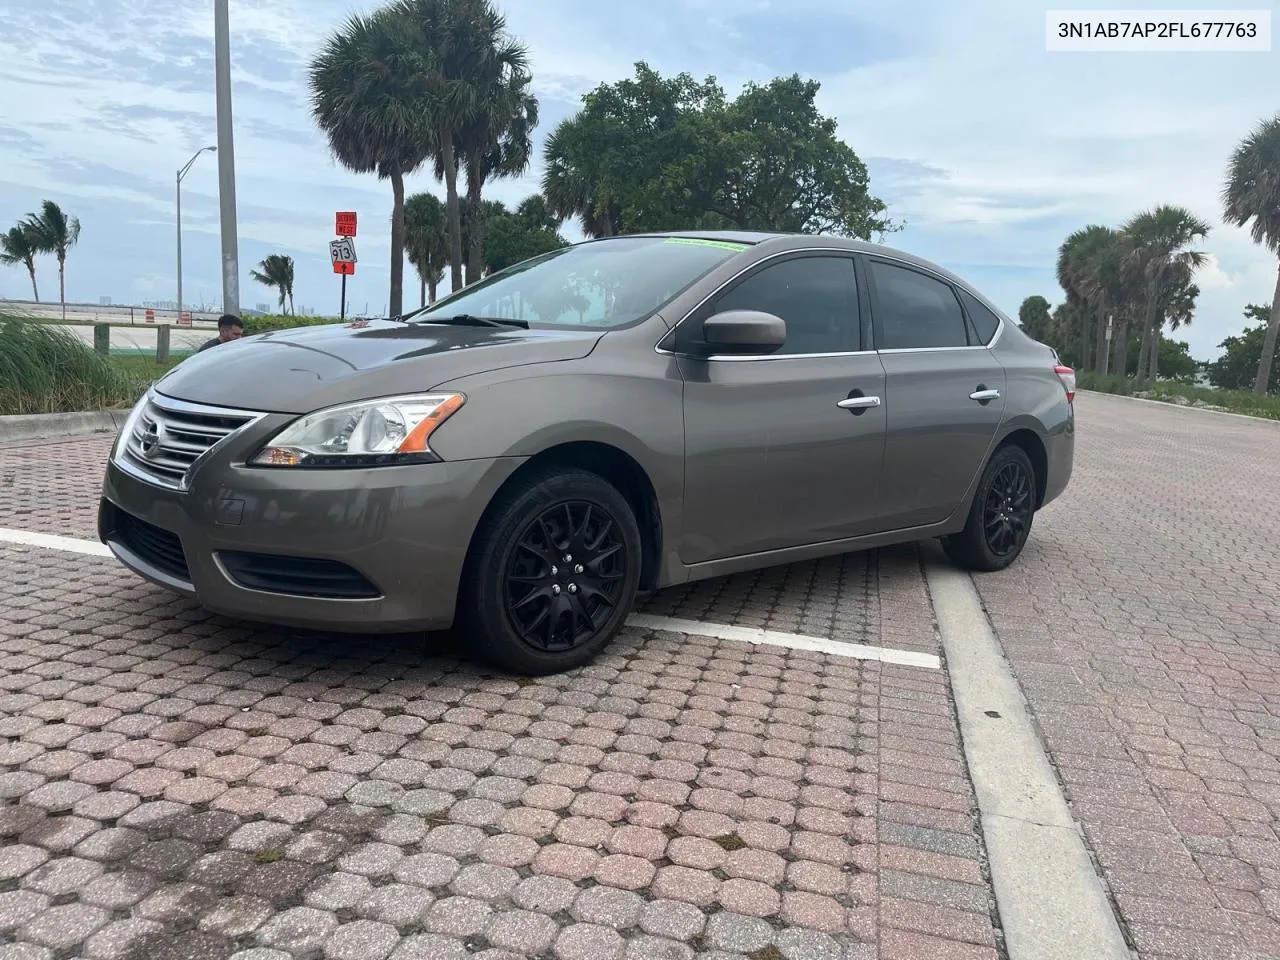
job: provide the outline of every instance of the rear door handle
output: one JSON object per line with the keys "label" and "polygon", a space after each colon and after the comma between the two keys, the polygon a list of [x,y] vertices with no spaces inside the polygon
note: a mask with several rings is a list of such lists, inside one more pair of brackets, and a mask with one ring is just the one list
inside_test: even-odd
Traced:
{"label": "rear door handle", "polygon": [[986,402],[1000,397],[1000,392],[996,389],[980,388],[969,395],[969,399],[979,402]]}
{"label": "rear door handle", "polygon": [[837,406],[844,409],[850,409],[857,410],[869,408],[879,407],[882,399],[878,396],[855,396],[838,401]]}

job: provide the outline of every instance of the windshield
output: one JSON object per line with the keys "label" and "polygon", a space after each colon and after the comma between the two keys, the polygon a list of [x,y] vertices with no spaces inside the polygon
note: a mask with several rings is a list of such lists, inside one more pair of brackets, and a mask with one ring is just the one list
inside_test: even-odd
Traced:
{"label": "windshield", "polygon": [[559,250],[512,267],[430,307],[409,315],[410,322],[424,322],[462,315],[521,321],[532,326],[574,326],[605,328],[622,326],[649,316],[707,272],[748,247],[744,244],[682,237],[623,237],[584,243]]}

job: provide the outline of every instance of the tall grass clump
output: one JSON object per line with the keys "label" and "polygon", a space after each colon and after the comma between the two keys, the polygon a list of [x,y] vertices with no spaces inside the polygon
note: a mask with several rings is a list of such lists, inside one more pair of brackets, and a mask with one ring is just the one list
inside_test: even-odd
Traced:
{"label": "tall grass clump", "polygon": [[0,415],[49,413],[105,409],[132,403],[146,385],[123,373],[106,358],[100,355],[73,334],[56,326],[29,321],[19,316],[0,314]]}

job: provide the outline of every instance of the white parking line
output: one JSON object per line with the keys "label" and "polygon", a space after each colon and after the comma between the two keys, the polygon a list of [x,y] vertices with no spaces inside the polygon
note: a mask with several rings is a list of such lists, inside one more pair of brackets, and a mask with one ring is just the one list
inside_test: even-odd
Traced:
{"label": "white parking line", "polygon": [[[837,641],[826,638],[735,625],[711,623],[643,614],[634,614],[628,617],[627,624],[640,629],[661,630],[778,647],[929,669],[940,669],[940,658],[929,654]],[[4,528],[0,528],[0,542],[106,557],[112,556],[110,549],[102,543],[81,538]]]}
{"label": "white parking line", "polygon": [[95,556],[112,557],[110,549],[104,544],[86,539],[21,530],[0,528],[0,542],[59,550]]}
{"label": "white parking line", "polygon": [[825,638],[767,630],[760,628],[711,623],[643,614],[632,614],[627,621],[628,625],[642,629],[663,630],[697,636],[708,636],[720,639],[780,647],[930,669],[940,669],[940,657],[927,654],[838,641]]}

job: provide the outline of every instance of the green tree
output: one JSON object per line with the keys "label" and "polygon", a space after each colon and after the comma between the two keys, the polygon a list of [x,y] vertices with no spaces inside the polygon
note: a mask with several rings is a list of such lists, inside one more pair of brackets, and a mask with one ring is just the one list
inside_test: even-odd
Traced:
{"label": "green tree", "polygon": [[448,230],[445,204],[433,193],[416,193],[407,199],[405,212],[406,250],[409,261],[416,269],[420,279],[421,306],[436,302],[438,287],[448,263]]}
{"label": "green tree", "polygon": [[[527,71],[528,55],[524,46],[506,37],[502,32],[504,21],[495,14],[493,18],[483,17],[484,28],[489,34],[480,41],[484,50],[492,50],[492,55],[479,58],[476,78],[477,104],[471,116],[458,129],[455,153],[465,172],[467,198],[472,212],[481,209],[483,183],[496,178],[518,176],[526,170],[532,156],[532,131],[538,120],[538,101],[530,90],[531,78]],[[468,225],[468,248],[466,254],[466,284],[479,279],[483,270],[485,219],[477,218]]]}
{"label": "green tree", "polygon": [[[1245,307],[1244,316],[1251,324],[1240,335],[1227,337],[1218,345],[1224,353],[1208,365],[1208,376],[1211,384],[1221,389],[1236,390],[1256,390],[1256,379],[1268,338],[1272,310],[1262,303]],[[1266,393],[1280,394],[1280,344],[1273,347]]]}
{"label": "green tree", "polygon": [[585,96],[582,110],[559,125],[547,142],[542,188],[552,214],[563,219],[576,216],[589,236],[662,229],[707,228],[830,233],[867,238],[896,228],[884,215],[884,203],[870,194],[866,168],[853,150],[836,136],[836,123],[816,110],[817,83],[793,76],[748,86],[730,103],[713,76],[699,82],[686,72],[667,79],[640,61],[632,78],[601,86]]}
{"label": "green tree", "polygon": [[524,47],[506,38],[504,21],[491,0],[397,0],[391,8],[406,44],[416,53],[418,70],[414,80],[420,91],[419,110],[432,129],[432,151],[438,175],[444,177],[450,251],[449,260],[452,290],[463,289],[462,211],[458,191],[458,171],[465,162],[480,175],[480,182],[504,167],[503,151],[494,149],[495,142],[508,145],[521,137],[521,125],[537,118],[527,112],[532,100],[527,88]]}
{"label": "green tree", "polygon": [[[286,313],[293,313],[294,262],[292,257],[284,254],[271,254],[264,258],[259,264],[257,269],[250,270],[252,279],[277,291],[281,310]],[[286,299],[289,305],[286,310]]]}
{"label": "green tree", "polygon": [[1023,332],[1035,340],[1045,342],[1050,333],[1052,318],[1050,305],[1044,297],[1037,295],[1026,297],[1019,308],[1018,323]]}
{"label": "green tree", "polygon": [[326,41],[310,66],[309,79],[313,116],[328,140],[333,155],[344,166],[356,173],[375,173],[379,179],[391,180],[393,194],[389,308],[392,316],[403,312],[404,220],[404,178],[433,154],[437,125],[424,107],[426,66],[422,49],[415,46],[405,32],[403,20],[387,7],[368,15],[352,14],[341,29]]}
{"label": "green tree", "polygon": [[[1230,160],[1222,196],[1224,207],[1224,219],[1231,224],[1250,227],[1253,240],[1265,246],[1274,254],[1280,255],[1280,114],[1257,126],[1237,147]],[[1279,270],[1264,342],[1259,351],[1260,359],[1254,382],[1254,392],[1261,394],[1271,389],[1273,364],[1280,335],[1280,272]]]}
{"label": "green tree", "polygon": [[23,264],[27,270],[32,284],[34,301],[39,302],[38,288],[35,267],[35,257],[41,252],[38,239],[34,234],[29,224],[24,222],[11,227],[6,233],[0,234],[0,263],[7,265]]}
{"label": "green tree", "polygon": [[68,252],[78,241],[81,229],[78,218],[68,216],[55,201],[44,200],[40,212],[29,215],[25,223],[39,252],[53,254],[58,262],[60,302],[65,319],[65,265]]}
{"label": "green tree", "polygon": [[1204,263],[1205,253],[1185,248],[1209,235],[1209,225],[1180,206],[1161,205],[1133,216],[1123,227],[1129,246],[1125,264],[1133,283],[1141,290],[1141,341],[1137,379],[1140,384],[1158,377],[1159,342],[1165,318],[1164,313],[1172,292],[1189,283],[1196,269]]}
{"label": "green tree", "polygon": [[568,243],[549,222],[541,196],[533,195],[521,203],[515,212],[509,212],[499,204],[498,209],[489,211],[486,219],[488,232],[485,240],[484,265],[486,273],[497,272],[527,259],[565,247]]}

